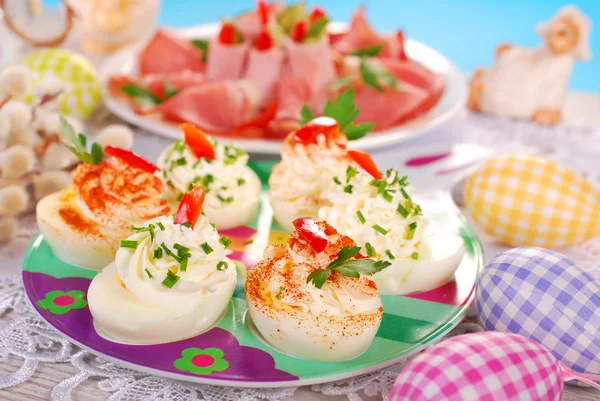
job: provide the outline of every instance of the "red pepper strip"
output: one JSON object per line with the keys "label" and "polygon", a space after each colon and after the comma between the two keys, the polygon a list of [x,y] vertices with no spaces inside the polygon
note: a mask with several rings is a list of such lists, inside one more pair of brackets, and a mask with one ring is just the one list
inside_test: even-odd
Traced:
{"label": "red pepper strip", "polygon": [[229,23],[223,23],[219,35],[219,39],[220,43],[227,44],[235,44],[236,42],[237,37],[237,33],[236,29],[233,24]]}
{"label": "red pepper strip", "polygon": [[133,167],[146,171],[150,173],[154,173],[160,169],[152,163],[136,153],[132,151],[121,148],[109,145],[104,148],[104,153],[108,156],[114,157],[119,159]]}
{"label": "red pepper strip", "polygon": [[256,49],[262,51],[271,49],[273,46],[273,40],[270,35],[266,30],[263,30],[256,39],[255,46]]}
{"label": "red pepper strip", "polygon": [[190,123],[184,123],[179,125],[179,128],[183,130],[185,143],[190,147],[198,159],[204,158],[210,160],[215,160],[216,158],[214,147],[201,129]]}
{"label": "red pepper strip", "polygon": [[192,229],[193,229],[201,214],[205,195],[204,186],[194,184],[193,189],[185,194],[182,199],[175,214],[174,224],[181,224],[189,222]]}
{"label": "red pepper strip", "polygon": [[314,251],[318,253],[323,251],[326,247],[328,243],[328,239],[324,231],[320,229],[320,228],[312,218],[308,217],[300,218],[293,221],[294,226],[303,239],[307,241]]}
{"label": "red pepper strip", "polygon": [[320,8],[316,6],[315,6],[310,16],[311,23],[314,23],[322,17],[326,17],[326,13]]}
{"label": "red pepper strip", "polygon": [[264,0],[257,0],[257,9],[259,17],[259,19],[262,25],[266,25],[268,23],[269,15],[269,9],[267,5]]}
{"label": "red pepper strip", "polygon": [[294,139],[299,142],[304,144],[317,143],[317,135],[322,134],[328,136],[339,131],[339,125],[335,119],[328,117],[318,117],[309,122],[294,133]]}
{"label": "red pepper strip", "polygon": [[408,61],[408,56],[406,55],[405,48],[405,44],[403,31],[398,31],[397,34],[397,38],[399,45],[399,54],[398,56],[400,60],[404,61]]}
{"label": "red pepper strip", "polygon": [[293,28],[291,38],[296,42],[300,42],[303,40],[307,33],[307,26],[306,21],[301,20],[296,23]]}
{"label": "red pepper strip", "polygon": [[364,151],[358,150],[349,150],[347,153],[349,157],[350,157],[362,168],[374,178],[378,180],[382,180],[382,176],[370,154]]}
{"label": "red pepper strip", "polygon": [[278,109],[278,102],[275,101],[262,110],[260,114],[248,121],[243,123],[236,127],[236,131],[242,131],[251,128],[265,128],[271,120],[273,120]]}

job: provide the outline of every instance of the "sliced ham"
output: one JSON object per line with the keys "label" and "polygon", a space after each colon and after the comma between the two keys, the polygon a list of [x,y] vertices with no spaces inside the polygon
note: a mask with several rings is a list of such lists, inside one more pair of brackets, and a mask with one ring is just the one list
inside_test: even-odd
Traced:
{"label": "sliced ham", "polygon": [[177,37],[163,29],[159,29],[140,54],[139,59],[139,71],[142,76],[150,74],[177,73],[187,70],[194,72],[201,72],[205,69],[202,60],[202,54],[201,50],[196,48],[190,41],[183,39]]}
{"label": "sliced ham", "polygon": [[388,88],[384,92],[380,92],[363,84],[356,92],[356,105],[360,112],[356,122],[371,122],[375,123],[375,129],[380,130],[388,128],[401,123],[423,112],[423,106],[426,102],[429,95],[427,91],[413,86],[409,84],[404,84],[401,90],[395,90]]}
{"label": "sliced ham", "polygon": [[[257,10],[252,10],[252,11],[244,13],[238,16],[232,21],[236,28],[241,33],[244,40],[252,42],[256,39],[263,29]],[[270,17],[272,18],[284,10],[286,6],[284,2],[274,2],[267,5],[269,10]]]}
{"label": "sliced ham", "polygon": [[348,54],[358,49],[367,48],[383,43],[385,39],[379,35],[371,28],[366,19],[365,12],[365,7],[361,6],[354,12],[349,29],[344,35],[337,35],[334,37],[333,48],[343,54]]}
{"label": "sliced ham", "polygon": [[218,37],[214,37],[210,42],[206,70],[206,76],[208,80],[213,81],[235,80],[240,79],[245,68],[249,49],[250,49],[250,42],[246,41],[238,44],[224,44],[219,41]]}
{"label": "sliced ham", "polygon": [[202,73],[188,71],[184,71],[180,73],[160,74],[151,74],[143,77],[142,82],[149,90],[158,96],[163,99],[166,98],[165,89],[165,85],[167,82],[170,86],[179,91],[192,86],[198,85],[206,81],[204,74]]}
{"label": "sliced ham", "polygon": [[399,80],[401,84],[406,83],[422,89],[428,92],[428,98],[423,111],[427,111],[434,106],[443,94],[445,87],[445,78],[438,74],[432,72],[426,68],[413,62],[388,59],[378,59],[377,63],[395,76]]}
{"label": "sliced ham", "polygon": [[237,81],[208,82],[185,89],[173,97],[167,100],[155,108],[154,111],[162,114],[165,118],[177,122],[190,122],[210,133],[232,133],[236,127],[254,117],[258,110],[258,97],[257,90],[252,83],[244,80]]}
{"label": "sliced ham", "polygon": [[311,99],[311,90],[309,85],[306,80],[298,77],[283,77],[280,81],[277,90],[277,94],[279,105],[278,111],[275,116],[276,120],[289,120],[298,121],[300,117],[300,113],[303,106],[310,103]]}
{"label": "sliced ham", "polygon": [[284,60],[284,54],[281,48],[274,47],[267,50],[261,51],[254,48],[249,51],[248,61],[246,70],[244,74],[245,79],[249,80],[257,87],[261,94],[261,105],[265,105],[273,101],[275,87],[280,78],[281,73]]}
{"label": "sliced ham", "polygon": [[315,108],[323,103],[323,99],[327,96],[328,88],[329,84],[336,78],[336,74],[333,53],[329,45],[329,40],[328,36],[324,36],[320,42],[313,44],[307,44],[297,43],[290,39],[286,38],[284,45],[288,61],[288,68],[292,76],[300,78],[309,83],[312,94],[312,99],[311,106]]}

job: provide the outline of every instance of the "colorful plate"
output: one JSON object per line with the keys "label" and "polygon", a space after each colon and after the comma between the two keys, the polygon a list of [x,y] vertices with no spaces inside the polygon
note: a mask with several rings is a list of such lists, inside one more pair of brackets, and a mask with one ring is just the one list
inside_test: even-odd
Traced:
{"label": "colorful plate", "polygon": [[[382,148],[405,141],[411,138],[424,134],[448,120],[461,110],[466,101],[467,91],[466,79],[455,64],[435,50],[422,43],[409,39],[406,43],[406,51],[411,59],[444,76],[446,81],[446,87],[444,93],[434,108],[424,115],[401,125],[369,135],[352,143],[352,147],[367,150]],[[137,75],[137,56],[143,47],[144,43],[124,49],[106,58],[100,69],[99,74],[104,86],[104,98],[107,108],[112,112],[126,121],[143,129],[167,137],[177,139],[181,138],[181,132],[176,125],[153,118],[138,115],[124,102],[112,96],[107,88],[107,82],[112,75]],[[282,140],[227,138],[237,145],[241,146],[251,153],[280,155]],[[183,29],[177,31],[180,35],[191,39],[208,38],[214,36],[218,31],[220,24],[214,23]],[[331,23],[330,31],[337,31],[346,29],[347,25],[340,23]]]}
{"label": "colorful plate", "polygon": [[[86,299],[87,290],[97,271],[77,267],[59,260],[41,235],[31,245],[24,260],[23,277],[26,294],[40,316],[77,345],[103,357],[142,372],[186,381],[227,386],[262,387],[300,386],[343,379],[377,370],[404,359],[439,340],[463,318],[473,297],[475,281],[483,264],[483,249],[473,230],[451,202],[448,195],[438,194],[419,198],[424,210],[434,211],[429,217],[446,228],[458,232],[465,241],[465,256],[452,281],[432,291],[404,296],[383,296],[384,314],[380,329],[372,345],[364,354],[352,360],[338,363],[311,362],[291,357],[275,350],[256,336],[249,325],[243,288],[246,271],[258,261],[266,244],[285,241],[289,236],[272,223],[272,212],[264,195],[259,216],[248,226],[222,231],[233,240],[231,247],[239,272],[239,282],[226,313],[217,326],[202,334],[192,338],[167,344],[151,345],[131,345],[109,341],[96,332]],[[251,164],[265,184],[272,166],[269,161]]]}

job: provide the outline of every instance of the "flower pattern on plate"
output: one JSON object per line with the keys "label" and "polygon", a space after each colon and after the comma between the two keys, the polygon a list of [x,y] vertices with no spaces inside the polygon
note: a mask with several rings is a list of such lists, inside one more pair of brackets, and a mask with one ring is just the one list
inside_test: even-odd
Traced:
{"label": "flower pattern on plate", "polygon": [[46,310],[54,314],[64,314],[74,309],[81,309],[87,306],[87,301],[84,299],[85,293],[79,290],[72,290],[68,292],[57,290],[46,293],[45,298],[37,301],[37,305]]}
{"label": "flower pattern on plate", "polygon": [[182,357],[173,362],[176,369],[200,375],[207,375],[217,371],[217,372],[224,371],[229,368],[229,362],[223,358],[225,353],[219,348],[210,348],[202,349],[193,347],[182,350]]}

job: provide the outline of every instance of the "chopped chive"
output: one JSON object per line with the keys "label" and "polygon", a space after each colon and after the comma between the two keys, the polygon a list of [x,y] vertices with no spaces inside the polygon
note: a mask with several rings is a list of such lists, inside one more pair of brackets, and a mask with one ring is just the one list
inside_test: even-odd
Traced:
{"label": "chopped chive", "polygon": [[413,214],[416,215],[422,215],[422,210],[420,206],[420,205],[416,204],[418,205],[414,205],[413,210]]}
{"label": "chopped chive", "polygon": [[358,170],[351,166],[348,166],[347,170],[346,171],[346,183],[348,184],[352,178],[358,174]]}
{"label": "chopped chive", "polygon": [[395,257],[391,252],[390,250],[386,250],[386,253],[388,257],[390,260],[394,260],[395,258]]}
{"label": "chopped chive", "polygon": [[150,237],[151,241],[154,241],[155,233],[155,226],[152,224],[150,224],[149,227]]}
{"label": "chopped chive", "polygon": [[180,153],[183,152],[186,146],[185,142],[182,140],[178,140],[174,142],[173,147],[174,150],[180,152]]}
{"label": "chopped chive", "polygon": [[175,166],[182,166],[187,164],[187,160],[183,157],[180,158],[175,160],[174,163]]}
{"label": "chopped chive", "polygon": [[365,224],[366,222],[366,220],[364,216],[360,210],[356,212],[356,214],[358,218],[361,223],[361,224]]}
{"label": "chopped chive", "polygon": [[165,229],[165,228],[162,222],[158,222],[157,224],[161,231],[164,231]]}
{"label": "chopped chive", "polygon": [[191,228],[191,223],[188,221],[185,222],[181,224],[181,226],[185,226],[186,227]]}
{"label": "chopped chive", "polygon": [[129,248],[136,249],[138,245],[138,241],[130,240],[121,240],[120,245],[120,247],[125,248]]}
{"label": "chopped chive", "polygon": [[182,252],[189,252],[190,250],[190,249],[178,243],[175,243],[174,246],[175,249]]}
{"label": "chopped chive", "polygon": [[171,180],[167,180],[166,183],[169,187],[174,187],[174,186]]}
{"label": "chopped chive", "polygon": [[233,201],[233,197],[231,196],[226,198],[222,197],[220,194],[216,197],[221,201],[225,203],[231,203]]}
{"label": "chopped chive", "polygon": [[411,229],[412,230],[407,231],[405,238],[407,240],[412,240],[414,238],[415,230]]}
{"label": "chopped chive", "polygon": [[203,250],[205,253],[207,255],[213,252],[213,248],[206,242],[203,243],[199,245]]}
{"label": "chopped chive", "polygon": [[156,248],[154,251],[154,259],[161,259],[163,255],[163,251],[162,248]]}
{"label": "chopped chive", "polygon": [[379,187],[379,186],[381,182],[381,180],[373,179],[370,183],[370,185],[377,187]]}
{"label": "chopped chive", "polygon": [[417,223],[415,222],[409,224],[409,229],[411,230],[415,230],[417,227]]}
{"label": "chopped chive", "polygon": [[401,188],[400,190],[405,199],[410,199],[410,197],[408,193],[406,192],[404,188]]}
{"label": "chopped chive", "polygon": [[163,243],[161,243],[161,247],[162,247],[166,254],[170,256],[178,262],[181,263],[181,258],[175,254]]}
{"label": "chopped chive", "polygon": [[147,268],[145,268],[145,272],[146,272],[149,278],[153,278],[153,275],[151,274]]}
{"label": "chopped chive", "polygon": [[349,184],[344,187],[344,192],[347,193],[351,194],[353,190],[353,186],[350,184]]}
{"label": "chopped chive", "polygon": [[188,257],[183,257],[180,264],[180,271],[185,272],[187,269],[188,261]]}
{"label": "chopped chive", "polygon": [[147,227],[136,227],[132,225],[131,228],[132,231],[141,232],[149,231],[149,228]]}
{"label": "chopped chive", "polygon": [[217,267],[216,265],[217,270],[222,271],[222,270],[226,270],[228,267],[228,266],[227,262],[223,261],[219,261],[221,262],[218,262]]}
{"label": "chopped chive", "polygon": [[180,202],[183,198],[184,194],[182,193],[180,193],[177,197],[177,201]]}
{"label": "chopped chive", "polygon": [[167,276],[162,282],[163,285],[169,288],[172,288],[179,279],[180,277],[174,273],[169,270],[167,272]]}
{"label": "chopped chive", "polygon": [[386,190],[381,193],[381,194],[383,198],[387,201],[391,203],[393,200],[393,198],[391,194],[389,193],[392,191],[388,190]]}
{"label": "chopped chive", "polygon": [[228,248],[229,246],[232,242],[230,238],[226,236],[222,236],[219,241],[225,248]]}
{"label": "chopped chive", "polygon": [[282,287],[281,285],[276,295],[275,294],[275,298],[280,299],[281,296],[284,289],[283,285]]}
{"label": "chopped chive", "polygon": [[419,256],[418,252],[414,252],[411,254],[411,258],[415,260],[418,260]]}
{"label": "chopped chive", "polygon": [[206,174],[202,179],[202,185],[206,188],[210,186],[214,181],[214,176],[210,174]]}
{"label": "chopped chive", "polygon": [[215,223],[210,223],[211,227],[214,229],[216,229],[216,227]]}
{"label": "chopped chive", "polygon": [[411,198],[408,198],[406,202],[406,208],[409,213],[412,211],[413,207],[413,203]]}
{"label": "chopped chive", "polygon": [[408,184],[407,179],[408,181],[408,176],[404,176],[398,181],[399,185],[403,186],[407,186]]}
{"label": "chopped chive", "polygon": [[333,180],[335,184],[340,185],[342,184],[338,177],[336,176],[332,178],[334,179]]}
{"label": "chopped chive", "polygon": [[400,204],[399,202],[397,210],[404,218],[408,217],[409,213],[404,207],[401,202]]}
{"label": "chopped chive", "polygon": [[165,169],[163,169],[161,173],[164,179],[165,178],[167,177],[167,170]]}
{"label": "chopped chive", "polygon": [[246,182],[247,181],[243,178],[239,178],[237,181],[238,186],[241,186],[245,184]]}
{"label": "chopped chive", "polygon": [[371,227],[376,231],[382,234],[383,235],[385,235],[389,232],[382,227],[376,224]]}
{"label": "chopped chive", "polygon": [[367,255],[371,257],[375,257],[376,255],[375,249],[373,247],[370,243],[366,243],[365,246],[367,253]]}

